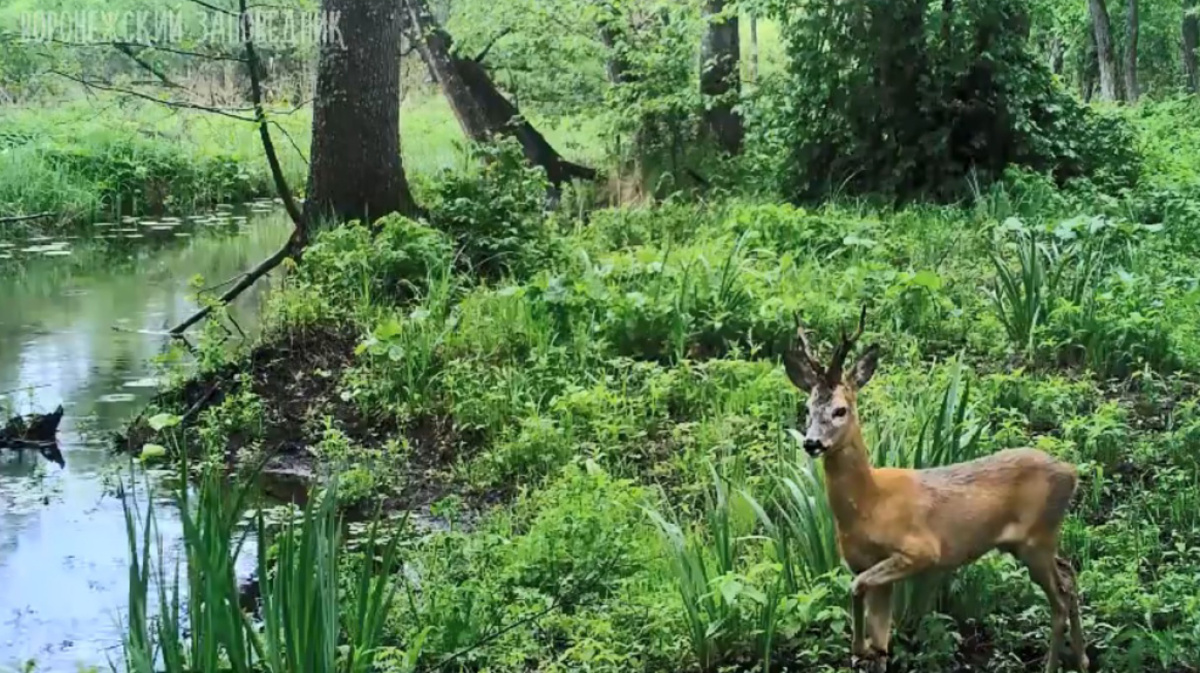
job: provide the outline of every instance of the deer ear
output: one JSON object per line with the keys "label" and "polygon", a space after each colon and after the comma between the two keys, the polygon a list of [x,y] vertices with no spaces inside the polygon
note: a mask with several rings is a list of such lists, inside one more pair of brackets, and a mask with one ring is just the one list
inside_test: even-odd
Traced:
{"label": "deer ear", "polygon": [[866,385],[873,376],[877,367],[879,350],[877,344],[872,344],[865,351],[856,362],[853,368],[853,381],[856,387],[860,388]]}
{"label": "deer ear", "polygon": [[790,351],[784,355],[785,369],[791,382],[802,391],[809,392],[821,382],[821,374],[814,370],[808,359]]}

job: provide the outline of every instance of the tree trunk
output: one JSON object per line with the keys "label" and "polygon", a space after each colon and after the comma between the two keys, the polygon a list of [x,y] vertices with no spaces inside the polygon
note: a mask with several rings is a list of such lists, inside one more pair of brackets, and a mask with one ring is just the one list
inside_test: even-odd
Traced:
{"label": "tree trunk", "polygon": [[1136,103],[1140,96],[1138,77],[1138,51],[1139,29],[1138,0],[1127,0],[1125,79],[1126,100],[1130,103]]}
{"label": "tree trunk", "polygon": [[511,135],[518,140],[528,161],[545,169],[549,180],[556,187],[571,179],[595,180],[596,170],[565,160],[534,127],[522,117],[518,108],[499,91],[481,63],[473,59],[461,57],[454,52],[453,38],[435,21],[425,0],[404,0],[412,27],[417,36],[418,49],[438,81],[467,137],[476,142],[486,142],[496,135]]}
{"label": "tree trunk", "polygon": [[1182,22],[1182,38],[1183,60],[1186,82],[1189,91],[1200,94],[1200,66],[1198,66],[1200,43],[1200,4],[1195,0],[1188,0],[1184,6],[1184,16]]}
{"label": "tree trunk", "polygon": [[741,149],[744,133],[742,117],[734,110],[740,90],[740,46],[739,25],[736,10],[726,13],[726,0],[705,0],[704,10],[708,26],[702,41],[701,56],[702,62],[700,80],[701,92],[708,100],[705,116],[706,124],[722,149],[731,154],[737,154]]}
{"label": "tree trunk", "polygon": [[1063,72],[1064,62],[1064,55],[1065,49],[1062,40],[1059,36],[1053,36],[1049,46],[1049,64],[1051,71],[1054,75],[1061,76]]}
{"label": "tree trunk", "polygon": [[1100,100],[1108,102],[1118,101],[1117,74],[1117,61],[1113,45],[1110,22],[1105,0],[1089,0],[1089,12],[1092,20],[1095,39],[1100,83]]}
{"label": "tree trunk", "polygon": [[757,84],[759,71],[758,21],[757,15],[750,15],[750,24],[749,28],[750,38],[750,77],[751,81]]}
{"label": "tree trunk", "polygon": [[329,37],[320,47],[313,112],[313,129],[305,215],[310,222],[316,217],[332,216],[341,221],[356,219],[371,221],[394,211],[411,216],[420,212],[411,195],[402,164],[399,141],[400,53],[402,18],[399,7],[387,0],[322,0],[321,9],[326,15],[338,17],[336,26],[330,24]]}

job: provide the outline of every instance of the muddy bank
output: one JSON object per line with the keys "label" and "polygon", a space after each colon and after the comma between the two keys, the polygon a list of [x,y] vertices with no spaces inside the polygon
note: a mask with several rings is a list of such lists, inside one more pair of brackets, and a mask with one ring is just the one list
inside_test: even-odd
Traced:
{"label": "muddy bank", "polygon": [[[353,326],[328,323],[304,327],[263,340],[238,361],[193,378],[177,389],[164,392],[114,440],[118,449],[137,455],[147,442],[162,443],[162,438],[149,425],[150,409],[181,415],[187,446],[199,446],[198,431],[204,425],[206,412],[221,413],[229,399],[238,405],[247,391],[261,404],[261,431],[251,436],[233,431],[224,438],[224,458],[229,469],[262,459],[261,486],[268,495],[284,501],[305,503],[311,485],[333,467],[322,463],[314,451],[326,418],[356,446],[374,450],[399,437],[406,439],[411,449],[397,484],[387,485],[370,506],[362,504],[363,513],[381,503],[385,509],[428,511],[428,506],[449,493],[462,491],[449,474],[449,466],[476,449],[480,438],[459,429],[452,418],[425,416],[405,423],[391,414],[365,414],[353,400],[342,399],[340,383],[353,364],[360,335]],[[497,499],[488,494],[462,494],[470,502],[481,505]]]}

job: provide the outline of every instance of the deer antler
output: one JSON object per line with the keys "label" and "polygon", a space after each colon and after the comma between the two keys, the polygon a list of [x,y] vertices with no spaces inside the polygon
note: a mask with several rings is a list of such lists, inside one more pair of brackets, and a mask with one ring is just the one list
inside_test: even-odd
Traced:
{"label": "deer antler", "polygon": [[813,349],[809,341],[801,319],[799,313],[795,313],[794,318],[796,325],[796,336],[800,343],[800,348],[796,350],[793,346],[793,351],[799,351],[799,354],[805,359],[807,363],[818,376],[825,376],[825,369],[813,355]]}
{"label": "deer antler", "polygon": [[863,304],[857,328],[853,335],[847,337],[844,326],[841,331],[841,341],[835,350],[826,375],[832,386],[841,380],[843,370],[844,361],[851,350],[864,331],[867,306]]}

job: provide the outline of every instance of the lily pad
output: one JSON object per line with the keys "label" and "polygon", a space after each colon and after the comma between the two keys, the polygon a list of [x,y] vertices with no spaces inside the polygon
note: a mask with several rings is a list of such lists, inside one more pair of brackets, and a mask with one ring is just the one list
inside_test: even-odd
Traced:
{"label": "lily pad", "polygon": [[157,388],[160,382],[157,378],[149,377],[128,381],[123,384],[123,387],[128,388]]}
{"label": "lily pad", "polygon": [[72,254],[71,250],[61,249],[51,249],[49,250],[45,250],[42,252],[43,256],[52,256],[56,257],[61,256],[68,256]]}
{"label": "lily pad", "polygon": [[137,398],[135,395],[128,393],[111,393],[99,397],[97,401],[103,403],[124,403],[133,401]]}

